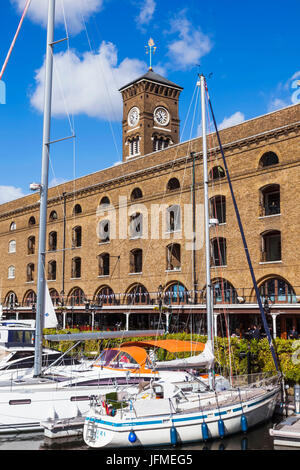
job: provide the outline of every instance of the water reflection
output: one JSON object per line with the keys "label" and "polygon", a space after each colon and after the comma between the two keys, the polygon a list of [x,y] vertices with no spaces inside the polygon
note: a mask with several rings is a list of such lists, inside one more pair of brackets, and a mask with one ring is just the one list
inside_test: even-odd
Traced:
{"label": "water reflection", "polygon": [[[212,451],[241,450],[274,450],[273,441],[269,434],[269,430],[278,419],[275,421],[271,421],[261,426],[255,427],[248,431],[246,435],[242,434],[238,434],[230,437],[225,437],[221,440],[209,441],[205,443],[201,442],[195,444],[185,445],[178,448],[180,449],[194,451]],[[55,440],[44,438],[42,431],[41,433],[17,434],[4,435],[0,436],[0,450],[86,450],[90,449],[85,444],[81,436],[70,439],[70,438]],[[150,450],[168,450],[172,449],[171,447],[159,448],[158,447]]]}

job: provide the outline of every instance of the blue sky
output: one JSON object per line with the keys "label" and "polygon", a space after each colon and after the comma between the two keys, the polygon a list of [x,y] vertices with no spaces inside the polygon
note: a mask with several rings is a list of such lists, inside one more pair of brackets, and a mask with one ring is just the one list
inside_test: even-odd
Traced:
{"label": "blue sky", "polygon": [[[121,98],[117,89],[147,71],[149,58],[144,51],[150,36],[158,46],[153,59],[153,69],[184,88],[180,101],[180,115],[182,126],[188,120],[181,140],[197,136],[197,122],[191,130],[192,115],[187,119],[199,70],[207,75],[213,73],[208,85],[218,123],[223,127],[243,121],[291,104],[300,98],[295,88],[295,80],[300,78],[299,53],[300,49],[299,30],[300,0],[273,1],[257,0],[242,2],[234,0],[212,0],[208,3],[201,0],[67,0],[57,0],[56,40],[65,37],[64,11],[70,40],[55,47],[55,59],[52,140],[71,135],[73,124],[77,140],[53,145],[51,149],[51,165],[49,177],[51,183],[73,179],[116,164],[121,160]],[[40,180],[41,157],[43,70],[46,39],[45,23],[47,0],[33,0],[3,78],[7,89],[6,105],[0,105],[0,163],[0,203],[29,193],[29,183]],[[0,31],[0,66],[2,66],[22,13],[26,0],[1,0]]]}

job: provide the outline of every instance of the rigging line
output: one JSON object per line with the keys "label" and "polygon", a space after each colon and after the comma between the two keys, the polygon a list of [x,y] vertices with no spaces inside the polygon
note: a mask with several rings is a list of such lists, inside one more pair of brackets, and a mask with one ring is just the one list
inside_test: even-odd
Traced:
{"label": "rigging line", "polygon": [[16,32],[12,42],[0,73],[0,81],[2,78],[9,60],[13,49],[17,39],[24,20],[28,10],[31,3],[31,0],[27,0],[23,13]]}
{"label": "rigging line", "polygon": [[[105,75],[103,72],[101,65],[101,60],[96,58],[96,62],[97,66],[100,70],[100,72],[104,80],[105,87],[106,89],[107,95],[111,108],[112,109],[113,109],[110,98],[110,94],[107,86],[107,82],[105,79]],[[117,155],[120,161],[120,153],[118,148],[114,131],[112,125],[111,119],[108,116],[108,120],[112,135]],[[83,24],[87,38],[90,50],[93,55],[95,55],[94,54],[91,43],[87,28],[86,23],[83,17],[82,12],[81,13],[80,11]]]}
{"label": "rigging line", "polygon": [[199,88],[196,83],[194,90],[189,106],[187,114],[185,120],[184,124],[180,137],[180,141],[182,141],[183,136],[187,122],[189,115],[190,111],[194,98],[197,89],[199,89]]}
{"label": "rigging line", "polygon": [[247,260],[255,291],[259,308],[262,318],[264,326],[265,331],[267,336],[273,359],[277,372],[279,372],[278,362],[277,359],[276,354],[268,325],[263,307],[261,298],[257,284],[248,248],[245,236],[244,231],[239,212],[229,172],[225,156],[214,114],[211,101],[209,96],[206,81],[205,83],[207,97],[212,116],[221,153],[225,169],[230,190],[235,211],[241,235],[245,253]]}
{"label": "rigging line", "polygon": [[[76,197],[75,193],[76,187],[76,143],[74,138],[72,146],[73,152],[72,151],[73,161],[73,201],[75,205]],[[71,51],[70,50],[70,40],[67,22],[66,17],[64,4],[64,0],[61,0],[62,11],[63,13],[64,25],[66,33],[67,41],[67,49],[69,57],[70,58]],[[75,120],[74,113],[73,109],[71,113],[72,121],[72,125],[70,122],[70,127],[72,126],[73,130],[74,135],[75,133]],[[73,212],[74,220],[75,223],[76,221],[76,214],[77,213]],[[70,121],[70,117],[68,114],[69,118],[69,122]]]}
{"label": "rigging line", "polygon": [[[233,351],[232,351],[230,335],[225,306],[223,312],[225,323],[226,333],[228,341],[229,361],[231,378],[232,376],[232,363]],[[212,143],[212,148],[216,148],[214,144],[214,135],[212,131],[212,127],[208,105],[207,99],[206,102],[206,107],[208,119],[208,125],[210,132],[209,139]],[[220,240],[218,227],[216,225],[215,229],[217,241],[218,253],[219,259],[221,263],[221,257]],[[220,278],[222,290],[221,289],[222,294],[222,298],[223,304],[225,304],[224,285],[224,273],[221,267],[221,278]],[[217,214],[216,209],[216,201],[215,197],[213,201],[214,205],[214,216],[216,217]],[[212,187],[214,187],[214,180],[212,180]],[[219,178],[219,186],[221,186],[221,182]],[[214,151],[216,157],[216,152],[214,149]],[[223,212],[223,205],[221,208]],[[225,249],[226,251],[226,246]]]}

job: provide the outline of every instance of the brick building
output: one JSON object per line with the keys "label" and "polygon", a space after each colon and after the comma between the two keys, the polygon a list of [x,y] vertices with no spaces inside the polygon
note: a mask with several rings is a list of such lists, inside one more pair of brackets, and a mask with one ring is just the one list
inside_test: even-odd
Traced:
{"label": "brick building", "polygon": [[[133,327],[151,327],[166,324],[174,331],[180,329],[205,332],[205,263],[204,256],[202,138],[197,138],[179,144],[179,98],[183,88],[149,70],[146,74],[120,89],[123,99],[123,163],[49,189],[46,262],[45,271],[51,296],[63,326],[79,324],[102,328]],[[284,335],[294,324],[300,332],[300,254],[298,248],[300,225],[297,214],[300,203],[300,133],[300,105],[295,105],[250,120],[220,132],[257,280],[263,300],[268,299],[270,311],[268,319],[274,335]],[[219,221],[210,228],[212,278],[215,306],[214,320],[219,333],[227,326],[231,333],[237,329],[243,332],[252,322],[259,322],[259,313],[216,137],[213,132],[208,135],[211,218]],[[39,209],[39,194],[33,194],[0,206],[0,229],[2,301],[5,317],[31,318],[35,314]],[[196,227],[196,240],[192,237]]]}

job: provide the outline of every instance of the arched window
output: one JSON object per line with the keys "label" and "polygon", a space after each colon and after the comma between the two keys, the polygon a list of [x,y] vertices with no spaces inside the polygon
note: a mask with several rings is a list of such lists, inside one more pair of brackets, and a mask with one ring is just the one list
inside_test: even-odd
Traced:
{"label": "arched window", "polygon": [[210,218],[214,219],[218,219],[219,223],[219,224],[226,223],[226,197],[221,195],[217,195],[219,196],[215,196],[210,199]]}
{"label": "arched window", "polygon": [[56,221],[58,217],[57,214],[58,213],[54,210],[52,211],[51,212],[49,216],[49,220],[52,221]]}
{"label": "arched window", "polygon": [[178,179],[174,177],[169,180],[167,186],[167,191],[171,191],[175,190],[180,189],[180,183]]}
{"label": "arched window", "polygon": [[214,303],[226,303],[233,304],[237,303],[237,294],[236,290],[230,282],[229,283],[226,279],[220,278],[216,278],[218,279],[213,280],[212,284],[213,290],[214,299]]}
{"label": "arched window", "polygon": [[275,277],[267,280],[262,283],[259,288],[261,297],[263,301],[267,299],[274,303],[296,303],[297,301],[294,289],[285,279],[279,277]]}
{"label": "arched window", "polygon": [[29,219],[28,225],[31,226],[35,225],[36,223],[35,217],[33,216],[32,215]]}
{"label": "arched window", "polygon": [[157,151],[162,150],[166,148],[168,148],[172,141],[171,140],[169,137],[166,137],[154,135],[152,138],[153,142],[153,151]]}
{"label": "arched window", "polygon": [[55,260],[52,260],[48,262],[48,280],[56,280],[57,266],[57,264]]}
{"label": "arched window", "polygon": [[110,205],[110,199],[106,196],[102,197],[102,198],[100,202],[100,206],[103,205]]}
{"label": "arched window", "polygon": [[78,306],[83,305],[85,300],[85,295],[81,288],[75,287],[77,288],[72,289],[68,296],[68,301],[71,306]]}
{"label": "arched window", "polygon": [[130,217],[130,238],[138,238],[142,237],[143,233],[143,216],[141,213],[137,212]]}
{"label": "arched window", "polygon": [[52,302],[54,307],[60,305],[61,303],[60,297],[58,291],[55,289],[50,289],[49,291]]}
{"label": "arched window", "polygon": [[30,307],[31,307],[35,304],[36,304],[37,297],[35,292],[32,290],[30,290],[26,292],[23,299],[23,306]]}
{"label": "arched window", "polygon": [[140,155],[140,137],[138,136],[128,140],[129,148],[129,156],[135,156]]}
{"label": "arched window", "polygon": [[15,292],[11,291],[9,292],[8,292],[5,298],[4,304],[9,308],[13,308],[18,304],[18,300],[16,295]]}
{"label": "arched window", "polygon": [[27,241],[27,253],[30,254],[34,254],[35,252],[35,236],[30,236]]}
{"label": "arched window", "polygon": [[72,259],[72,265],[71,274],[71,278],[75,279],[76,278],[80,278],[81,276],[81,259],[80,257],[76,257]]}
{"label": "arched window", "polygon": [[130,259],[129,272],[132,273],[142,273],[143,259],[143,254],[142,249],[135,249],[130,252]]}
{"label": "arched window", "polygon": [[166,217],[167,215],[166,226],[168,232],[173,232],[178,231],[181,229],[181,225],[180,206],[178,205],[173,205],[166,209],[167,210]]}
{"label": "arched window", "polygon": [[15,266],[11,265],[13,266],[9,266],[8,271],[8,279],[14,279],[15,277]]}
{"label": "arched window", "polygon": [[49,233],[49,251],[56,251],[57,249],[57,232],[55,231],[53,231]]}
{"label": "arched window", "polygon": [[81,226],[77,226],[72,229],[72,245],[74,248],[78,248],[82,246],[82,228]]}
{"label": "arched window", "polygon": [[11,240],[9,243],[8,252],[11,253],[15,253],[16,251],[16,240]]}
{"label": "arched window", "polygon": [[35,267],[33,263],[29,263],[27,266],[26,273],[27,282],[33,282],[34,278],[34,271]]}
{"label": "arched window", "polygon": [[98,234],[100,241],[100,243],[105,243],[110,241],[110,221],[108,220],[103,220],[99,223],[98,228],[99,232]]}
{"label": "arched window", "polygon": [[98,275],[101,276],[109,276],[110,272],[110,256],[108,253],[104,253],[98,256]]}
{"label": "arched window", "polygon": [[112,289],[108,286],[105,286],[101,287],[95,296],[95,301],[100,305],[108,305],[115,304],[115,295]]}
{"label": "arched window", "polygon": [[10,231],[16,230],[16,223],[14,222],[13,221],[10,225]]}
{"label": "arched window", "polygon": [[219,166],[214,166],[216,167],[213,167],[209,174],[209,180],[216,180],[225,178],[226,175],[224,170],[223,167]]}
{"label": "arched window", "polygon": [[260,160],[259,165],[260,168],[263,168],[274,165],[279,163],[279,161],[278,156],[273,152],[271,151],[264,153]]}
{"label": "arched window", "polygon": [[80,204],[76,204],[74,207],[73,212],[74,215],[81,214],[82,212],[82,208]]}
{"label": "arched window", "polygon": [[149,304],[150,302],[150,297],[148,292],[146,288],[141,284],[137,284],[131,288],[128,292],[126,298],[127,303],[130,304]]}
{"label": "arched window", "polygon": [[183,304],[188,303],[189,299],[189,294],[187,290],[183,284],[179,282],[175,282],[177,283],[172,283],[165,291],[164,296],[164,300],[165,304]]}
{"label": "arched window", "polygon": [[265,187],[260,190],[260,216],[268,216],[273,215],[280,214],[280,185],[276,184],[272,184]]}
{"label": "arched window", "polygon": [[177,271],[181,269],[181,248],[180,244],[175,243],[169,244],[166,249],[166,269],[169,271]]}
{"label": "arched window", "polygon": [[226,239],[221,237],[217,237],[219,238],[212,239],[211,242],[211,265],[214,266],[226,266],[227,262],[226,243]]}
{"label": "arched window", "polygon": [[272,231],[264,232],[261,236],[261,262],[272,262],[281,260],[281,232],[274,230]]}
{"label": "arched window", "polygon": [[133,201],[139,199],[143,197],[143,194],[140,188],[139,189],[138,187],[134,189],[131,194],[131,201]]}

